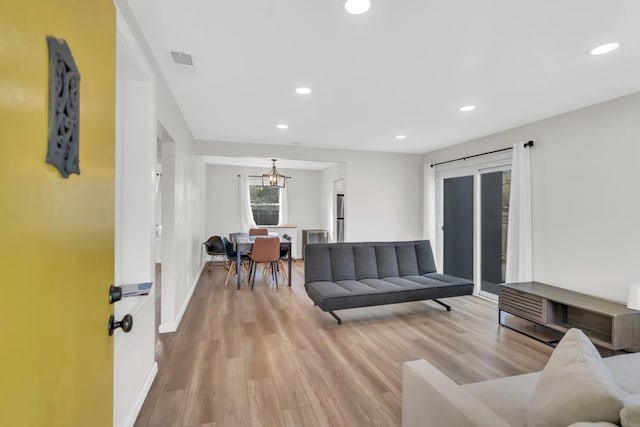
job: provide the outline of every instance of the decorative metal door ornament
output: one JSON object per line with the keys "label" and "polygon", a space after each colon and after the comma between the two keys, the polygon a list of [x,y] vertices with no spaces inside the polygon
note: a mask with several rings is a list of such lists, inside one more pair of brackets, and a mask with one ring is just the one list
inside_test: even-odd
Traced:
{"label": "decorative metal door ornament", "polygon": [[80,75],[67,43],[63,40],[48,36],[47,39],[49,55],[49,117],[47,162],[55,166],[64,178],[68,178],[69,174],[75,173],[79,174],[79,101]]}

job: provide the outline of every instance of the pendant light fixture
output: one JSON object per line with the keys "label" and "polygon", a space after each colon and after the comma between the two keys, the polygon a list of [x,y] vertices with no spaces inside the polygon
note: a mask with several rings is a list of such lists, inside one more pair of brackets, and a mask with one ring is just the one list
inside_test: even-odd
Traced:
{"label": "pendant light fixture", "polygon": [[281,188],[284,188],[286,184],[286,179],[290,178],[280,173],[277,169],[275,165],[277,159],[271,159],[272,163],[272,169],[267,173],[262,175],[262,186],[273,186]]}
{"label": "pendant light fixture", "polygon": [[344,6],[348,13],[357,15],[362,14],[366,12],[370,9],[371,5],[370,0],[346,0]]}

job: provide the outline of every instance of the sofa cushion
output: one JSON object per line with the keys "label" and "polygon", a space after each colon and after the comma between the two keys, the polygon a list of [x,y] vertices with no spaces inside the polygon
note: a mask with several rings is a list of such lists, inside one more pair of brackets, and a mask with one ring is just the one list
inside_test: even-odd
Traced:
{"label": "sofa cushion", "polygon": [[501,378],[497,379],[468,384],[462,386],[484,404],[502,417],[511,426],[526,426],[526,410],[540,375],[537,371],[536,373],[526,374]]}
{"label": "sofa cushion", "polygon": [[374,279],[379,277],[377,267],[375,252],[375,248],[371,246],[362,246],[358,247],[354,247],[353,249],[355,268],[356,280],[369,279]]}
{"label": "sofa cushion", "polygon": [[347,246],[335,246],[330,250],[330,254],[332,278],[333,281],[350,280],[356,280],[356,276],[353,249]]}
{"label": "sofa cushion", "polygon": [[422,275],[429,273],[433,273],[437,271],[437,269],[430,242],[428,241],[420,241],[416,242],[415,246],[418,262],[419,274]]}
{"label": "sofa cushion", "polygon": [[396,246],[384,245],[375,246],[375,250],[378,274],[378,278],[397,277],[400,275],[398,265]]}
{"label": "sofa cushion", "polygon": [[326,244],[310,244],[305,247],[305,282],[324,281],[357,280],[368,278],[381,278],[411,275],[421,275],[437,272],[430,242],[426,240],[419,241],[395,242],[332,243]]}
{"label": "sofa cushion", "polygon": [[527,427],[545,427],[566,426],[579,421],[603,421],[617,423],[623,404],[624,393],[616,383],[612,375],[603,362],[597,350],[583,332],[575,328],[568,331],[555,349],[541,375],[527,410]]}
{"label": "sofa cushion", "polygon": [[473,284],[468,282],[455,285],[424,278],[420,276],[409,276],[407,277],[391,277],[384,279],[343,280],[334,282],[324,281],[318,281],[305,284],[305,288],[309,296],[322,310],[326,311],[369,306],[451,297],[472,294]]}
{"label": "sofa cushion", "polygon": [[[621,427],[640,427],[640,394],[634,394],[626,397],[624,401],[624,406],[620,413],[621,423]],[[636,370],[639,370],[640,367],[636,366]]]}
{"label": "sofa cushion", "polygon": [[628,353],[602,359],[612,374],[616,382],[621,389],[630,394],[640,394],[640,353]]}
{"label": "sofa cushion", "polygon": [[398,272],[400,276],[417,275],[419,274],[419,269],[417,256],[417,252],[415,246],[409,246],[398,245],[396,248],[396,255],[398,263]]}

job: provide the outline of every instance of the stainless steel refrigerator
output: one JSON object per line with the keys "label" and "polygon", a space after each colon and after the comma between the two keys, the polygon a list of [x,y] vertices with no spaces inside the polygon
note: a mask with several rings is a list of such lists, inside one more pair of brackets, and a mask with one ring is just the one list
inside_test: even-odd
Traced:
{"label": "stainless steel refrigerator", "polygon": [[344,242],[344,194],[337,194],[336,197],[336,242]]}

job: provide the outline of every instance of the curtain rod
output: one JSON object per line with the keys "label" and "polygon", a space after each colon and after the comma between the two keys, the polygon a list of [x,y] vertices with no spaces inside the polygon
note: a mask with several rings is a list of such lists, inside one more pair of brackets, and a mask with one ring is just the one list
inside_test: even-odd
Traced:
{"label": "curtain rod", "polygon": [[[511,147],[505,148],[482,153],[454,159],[446,161],[436,163],[429,165],[432,167],[439,165],[453,162],[462,160],[463,161],[468,159],[477,157],[491,154],[505,151],[514,149]],[[533,141],[529,141],[522,145],[526,148],[535,146]]]}

